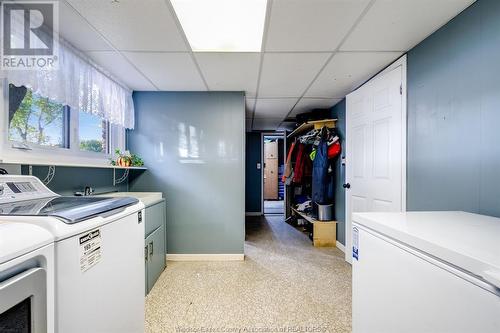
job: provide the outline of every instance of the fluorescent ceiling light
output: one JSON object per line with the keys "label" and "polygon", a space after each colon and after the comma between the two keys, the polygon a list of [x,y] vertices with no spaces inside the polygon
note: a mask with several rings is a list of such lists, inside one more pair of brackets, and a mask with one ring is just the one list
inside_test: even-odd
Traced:
{"label": "fluorescent ceiling light", "polygon": [[210,52],[260,52],[266,12],[267,0],[170,0],[193,51]]}

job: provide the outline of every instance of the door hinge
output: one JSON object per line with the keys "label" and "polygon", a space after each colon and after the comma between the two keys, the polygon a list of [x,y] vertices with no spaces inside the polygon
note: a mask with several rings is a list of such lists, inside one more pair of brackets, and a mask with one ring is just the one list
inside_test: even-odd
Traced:
{"label": "door hinge", "polygon": [[402,87],[402,83],[400,86],[400,94],[401,96],[403,92]]}

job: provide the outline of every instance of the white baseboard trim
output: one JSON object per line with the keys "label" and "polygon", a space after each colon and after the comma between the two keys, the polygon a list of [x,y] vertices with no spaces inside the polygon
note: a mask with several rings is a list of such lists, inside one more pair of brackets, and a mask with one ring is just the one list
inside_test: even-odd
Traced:
{"label": "white baseboard trim", "polygon": [[340,250],[345,253],[345,246],[338,241],[336,241],[336,247]]}
{"label": "white baseboard trim", "polygon": [[167,254],[166,259],[170,261],[244,261],[244,254]]}
{"label": "white baseboard trim", "polygon": [[261,216],[262,214],[262,212],[245,212],[245,216]]}

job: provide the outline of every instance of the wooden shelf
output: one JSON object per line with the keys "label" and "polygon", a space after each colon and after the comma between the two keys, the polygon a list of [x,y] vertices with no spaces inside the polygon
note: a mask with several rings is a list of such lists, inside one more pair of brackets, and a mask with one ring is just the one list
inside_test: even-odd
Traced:
{"label": "wooden shelf", "polygon": [[330,128],[335,128],[335,126],[337,119],[325,119],[321,120],[309,121],[302,124],[293,131],[286,137],[288,138],[292,138],[298,135],[306,132],[314,128],[315,129],[320,129],[325,126],[326,126]]}
{"label": "wooden shelf", "polygon": [[296,214],[300,216],[313,225],[313,246],[318,247],[336,247],[336,221],[320,221],[292,207],[291,206],[292,211]]}
{"label": "wooden shelf", "polygon": [[336,223],[338,222],[333,220],[331,221],[320,221],[309,215],[303,212],[298,211],[296,208],[291,207],[291,210],[296,214],[300,216],[304,219],[310,223],[319,223],[317,222],[324,223]]}
{"label": "wooden shelf", "polygon": [[143,166],[139,167],[135,166],[128,167],[116,166],[104,164],[80,163],[63,163],[65,162],[60,163],[40,162],[33,162],[13,160],[0,160],[0,163],[9,164],[31,165],[34,166],[45,166],[68,167],[77,167],[94,168],[117,169],[141,170],[147,170],[147,167]]}

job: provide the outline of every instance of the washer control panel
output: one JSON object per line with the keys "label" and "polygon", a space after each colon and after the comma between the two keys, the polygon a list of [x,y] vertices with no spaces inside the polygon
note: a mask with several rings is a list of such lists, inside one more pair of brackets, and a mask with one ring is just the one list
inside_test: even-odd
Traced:
{"label": "washer control panel", "polygon": [[0,203],[4,203],[28,200],[38,199],[56,196],[56,194],[50,190],[37,178],[33,176],[22,176],[0,175]]}

